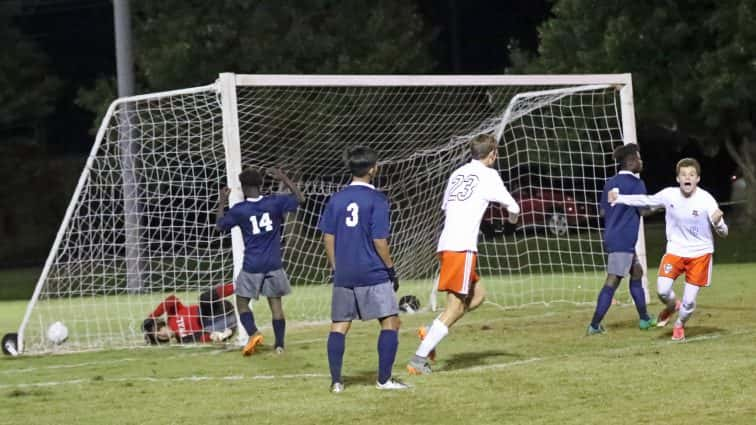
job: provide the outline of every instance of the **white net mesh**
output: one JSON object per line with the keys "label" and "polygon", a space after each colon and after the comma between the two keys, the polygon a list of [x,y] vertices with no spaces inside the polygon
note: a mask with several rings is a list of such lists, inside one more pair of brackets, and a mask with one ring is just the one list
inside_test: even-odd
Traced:
{"label": "white net mesh", "polygon": [[[329,316],[330,287],[326,284],[329,272],[316,225],[327,197],[350,180],[341,157],[347,147],[358,144],[374,147],[381,158],[381,172],[376,184],[391,200],[392,230],[391,249],[402,284],[399,294],[425,295],[437,272],[435,248],[442,221],[440,199],[450,171],[467,161],[467,140],[482,131],[501,135],[498,170],[524,211],[517,228],[505,226],[505,215],[496,207],[488,209],[482,225],[479,272],[487,285],[489,300],[504,307],[535,303],[593,301],[605,265],[596,203],[605,179],[615,172],[610,153],[622,140],[618,90],[612,87],[538,86],[266,87],[241,86],[237,87],[238,119],[242,164],[262,167],[281,166],[303,190],[307,199],[296,214],[289,215],[284,230],[284,264],[294,286],[293,294],[285,299],[285,312],[290,321],[326,320]],[[233,271],[230,237],[214,231],[214,209],[218,191],[226,182],[221,105],[217,91],[208,89],[121,103],[110,119],[99,148],[95,150],[78,197],[40,288],[23,331],[25,353],[144,345],[139,324],[167,294],[175,294],[187,304],[197,302],[198,292],[232,279]],[[47,327],[59,319],[69,327],[69,341],[55,347],[43,336]],[[267,307],[255,308],[259,325],[269,323]],[[266,179],[264,192],[278,192],[279,184]]]}

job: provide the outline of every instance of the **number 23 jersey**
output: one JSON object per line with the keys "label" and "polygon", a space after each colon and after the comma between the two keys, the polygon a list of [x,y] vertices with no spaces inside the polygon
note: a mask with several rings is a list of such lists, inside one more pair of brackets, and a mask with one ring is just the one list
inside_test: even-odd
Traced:
{"label": "number 23 jersey", "polygon": [[477,252],[477,238],[482,217],[490,202],[495,202],[505,206],[510,214],[519,214],[520,209],[516,202],[506,188],[497,170],[487,167],[479,160],[472,161],[453,171],[447,183],[441,208],[445,211],[445,222],[439,241],[437,251],[470,251]]}

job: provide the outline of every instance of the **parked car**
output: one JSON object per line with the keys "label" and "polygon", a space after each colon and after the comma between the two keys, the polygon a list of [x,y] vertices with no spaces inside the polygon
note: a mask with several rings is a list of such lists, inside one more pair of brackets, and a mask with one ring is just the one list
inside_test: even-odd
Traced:
{"label": "parked car", "polygon": [[543,230],[557,236],[565,236],[571,229],[587,225],[592,217],[596,219],[596,207],[586,202],[578,200],[571,194],[552,188],[532,188],[528,190],[518,190],[511,194],[521,208],[521,213],[517,225],[512,225],[506,221],[509,212],[498,204],[492,203],[485,212],[481,224],[481,230],[486,237],[490,237],[500,234],[512,234],[517,229],[536,230]]}

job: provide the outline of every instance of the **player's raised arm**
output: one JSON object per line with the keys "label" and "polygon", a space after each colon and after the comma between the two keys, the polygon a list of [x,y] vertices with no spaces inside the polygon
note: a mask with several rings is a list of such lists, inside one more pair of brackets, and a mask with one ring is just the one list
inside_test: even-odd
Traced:
{"label": "player's raised arm", "polygon": [[304,202],[305,198],[303,193],[301,191],[281,169],[276,167],[273,167],[268,170],[269,174],[275,178],[283,183],[292,193],[296,197],[298,202],[300,203]]}
{"label": "player's raised arm", "polygon": [[219,192],[218,201],[216,209],[216,229],[220,232],[224,232],[228,230],[227,226],[223,223],[224,211],[225,208],[228,204],[229,195],[231,191],[229,187],[223,187]]}
{"label": "player's raised arm", "polygon": [[728,227],[724,220],[724,215],[721,209],[717,208],[710,216],[710,221],[716,233],[721,237],[727,237],[729,232]]}
{"label": "player's raised arm", "polygon": [[611,190],[608,194],[608,200],[611,205],[617,204],[617,203],[630,206],[650,208],[653,209],[665,207],[664,197],[661,191],[653,195],[621,195],[618,190]]}

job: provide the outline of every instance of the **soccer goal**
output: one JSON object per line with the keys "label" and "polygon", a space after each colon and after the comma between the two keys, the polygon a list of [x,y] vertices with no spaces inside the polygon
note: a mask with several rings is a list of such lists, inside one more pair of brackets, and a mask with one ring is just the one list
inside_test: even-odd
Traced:
{"label": "soccer goal", "polygon": [[[347,147],[361,143],[377,150],[381,159],[377,185],[390,198],[392,224],[391,249],[402,284],[398,295],[413,294],[426,301],[438,269],[434,253],[442,221],[441,196],[450,171],[468,160],[467,140],[480,133],[492,133],[499,139],[499,172],[523,209],[521,222],[512,228],[499,208],[488,209],[481,229],[479,272],[487,284],[489,301],[505,308],[535,303],[593,302],[605,268],[597,201],[605,179],[617,172],[610,153],[620,144],[635,142],[631,75],[405,76],[329,76],[239,75],[227,73],[208,86],[117,99],[107,111],[18,332],[18,350],[28,353],[144,346],[139,324],[166,295],[174,294],[187,304],[197,302],[197,293],[214,285],[231,281],[241,265],[243,245],[237,230],[229,236],[214,231],[214,209],[220,187],[232,187],[231,203],[241,200],[240,185],[236,178],[243,166],[282,167],[306,194],[306,202],[286,221],[283,238],[285,266],[295,288],[284,304],[289,323],[328,320],[330,299],[329,270],[316,226],[327,197],[350,181],[341,157]],[[49,325],[59,320],[68,327],[68,340],[56,346],[45,335]],[[259,325],[269,323],[265,304],[255,304]],[[282,189],[268,178],[264,188],[269,194]]]}

